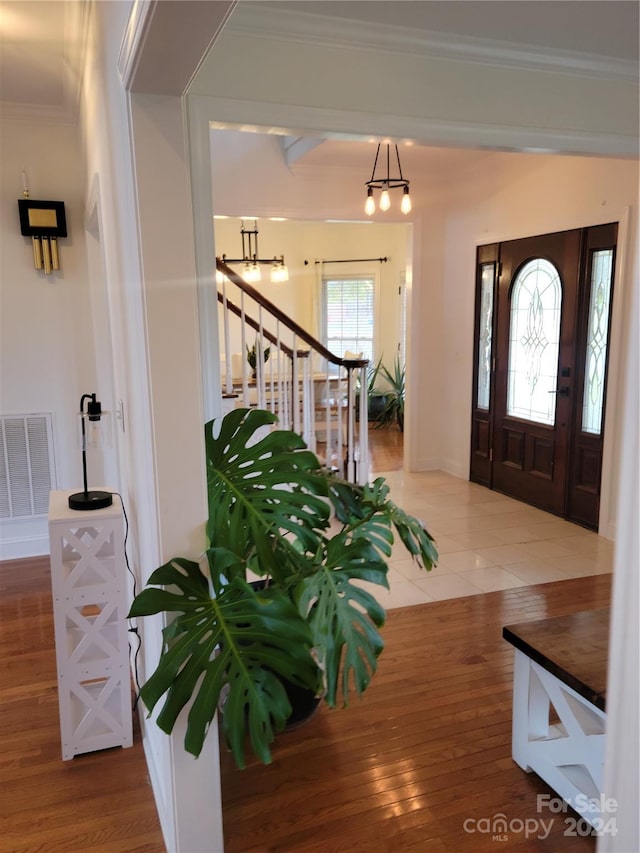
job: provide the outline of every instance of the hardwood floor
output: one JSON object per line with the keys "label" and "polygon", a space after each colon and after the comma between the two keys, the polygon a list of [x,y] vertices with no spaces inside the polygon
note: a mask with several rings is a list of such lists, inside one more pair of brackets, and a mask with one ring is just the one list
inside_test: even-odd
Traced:
{"label": "hardwood floor", "polygon": [[[364,698],[345,710],[331,711],[324,706],[308,724],[279,737],[271,767],[254,762],[243,771],[236,770],[228,752],[222,752],[222,767],[225,839],[227,853],[397,853],[401,851],[524,851],[595,850],[595,839],[562,835],[573,828],[564,815],[536,811],[536,795],[551,792],[537,776],[524,773],[511,759],[511,705],[513,648],[501,638],[502,625],[602,606],[609,602],[611,576],[603,575],[432,603],[390,611],[384,631],[386,645],[377,673]],[[510,829],[499,843],[483,827],[498,815],[505,816]],[[554,819],[548,838],[539,821]],[[527,839],[523,826],[531,827]]]}
{"label": "hardwood floor", "polygon": [[[374,473],[383,472],[400,471],[403,467],[403,434],[396,425],[392,425],[377,429],[371,422],[368,432],[368,436],[370,460],[370,472]],[[316,450],[321,461],[326,458],[325,444],[318,441]],[[334,464],[338,464],[334,458]]]}
{"label": "hardwood floor", "polygon": [[0,562],[0,735],[2,746],[0,761],[0,850],[12,853],[92,851],[100,853],[158,853],[164,846],[139,734],[135,733],[133,748],[119,748],[84,754],[65,762],[61,757],[52,602],[48,558]]}
{"label": "hardwood floor", "polygon": [[[535,775],[527,775],[514,764],[510,756],[512,647],[501,638],[502,625],[607,605],[610,593],[611,575],[593,576],[437,602],[390,611],[383,631],[386,643],[377,674],[364,698],[346,710],[330,711],[324,706],[310,723],[278,738],[271,767],[253,764],[238,772],[224,746],[221,755],[226,853],[383,853],[503,850],[594,851],[594,839],[563,836],[566,815],[536,814],[536,794],[550,791]],[[164,848],[139,736],[131,749],[115,749],[83,755],[64,763],[60,755],[52,613],[47,559],[0,563],[0,732],[2,736],[0,850],[10,853],[98,851],[104,853],[160,853]],[[501,812],[515,829],[499,845],[488,833],[467,831]],[[517,821],[554,819],[549,838],[526,837]],[[221,851],[179,851],[183,853],[217,853]]]}
{"label": "hardwood floor", "polygon": [[403,465],[403,434],[396,425],[392,425],[380,428],[370,425],[368,433],[372,472],[385,472],[402,470]]}

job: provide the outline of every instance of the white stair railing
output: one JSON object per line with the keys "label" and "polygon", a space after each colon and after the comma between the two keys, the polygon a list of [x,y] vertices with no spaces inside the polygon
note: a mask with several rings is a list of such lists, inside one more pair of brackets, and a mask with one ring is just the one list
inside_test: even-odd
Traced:
{"label": "white stair railing", "polygon": [[[300,433],[309,448],[351,482],[365,483],[369,478],[367,374],[368,359],[346,359],[332,353],[220,259],[216,259],[219,278],[218,300],[222,307],[220,323],[222,379],[225,410],[239,406],[264,408],[276,414],[279,426]],[[252,349],[255,356],[255,370],[251,372],[248,356]],[[356,416],[356,397],[360,402]]]}

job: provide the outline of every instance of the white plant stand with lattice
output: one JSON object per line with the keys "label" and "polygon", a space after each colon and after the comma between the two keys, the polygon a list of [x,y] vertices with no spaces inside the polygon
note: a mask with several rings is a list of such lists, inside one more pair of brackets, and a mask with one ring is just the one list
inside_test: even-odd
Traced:
{"label": "white plant stand with lattice", "polygon": [[127,614],[128,608],[126,565],[124,554],[124,518],[120,498],[115,494],[111,507],[85,512],[68,508],[68,498],[72,491],[52,491],[49,505],[49,531],[62,756],[65,761],[79,754],[116,746],[129,747],[133,741]]}

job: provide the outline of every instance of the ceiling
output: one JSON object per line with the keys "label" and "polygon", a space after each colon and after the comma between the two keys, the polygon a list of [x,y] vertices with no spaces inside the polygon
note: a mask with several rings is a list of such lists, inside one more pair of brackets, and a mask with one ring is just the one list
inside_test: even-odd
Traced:
{"label": "ceiling", "polygon": [[[638,61],[638,3],[633,0],[517,0],[386,0],[368,0],[269,0],[269,8],[302,11],[322,17],[336,18],[389,26],[402,26],[415,30],[523,45],[533,45],[547,49]],[[243,7],[264,7],[264,0],[240,0]],[[584,6],[588,6],[588,15],[583,14]]]}
{"label": "ceiling", "polygon": [[75,122],[77,116],[81,78],[85,49],[89,3],[84,0],[1,0],[0,5],[0,105],[3,117],[30,117]]}
{"label": "ceiling", "polygon": [[[633,0],[467,0],[355,0],[259,0],[240,0],[235,10],[245,13],[253,8],[294,11],[326,18],[335,18],[392,26],[402,26],[417,30],[519,45],[535,45],[550,49],[638,62],[638,3]],[[75,121],[76,116],[90,5],[89,0],[0,0],[0,104],[4,115],[30,115]],[[583,7],[588,8],[588,15],[581,14]]]}

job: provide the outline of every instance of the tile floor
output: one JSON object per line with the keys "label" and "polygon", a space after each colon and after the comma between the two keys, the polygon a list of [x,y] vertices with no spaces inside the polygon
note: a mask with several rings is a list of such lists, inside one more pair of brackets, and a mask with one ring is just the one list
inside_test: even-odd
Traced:
{"label": "tile floor", "polygon": [[417,567],[401,544],[396,544],[389,565],[389,593],[376,587],[376,598],[388,609],[553,581],[612,572],[614,543],[574,524],[482,487],[442,472],[407,473],[402,471],[382,473],[390,487],[392,499],[404,509],[422,520],[435,540],[440,554],[438,564],[430,573]]}

